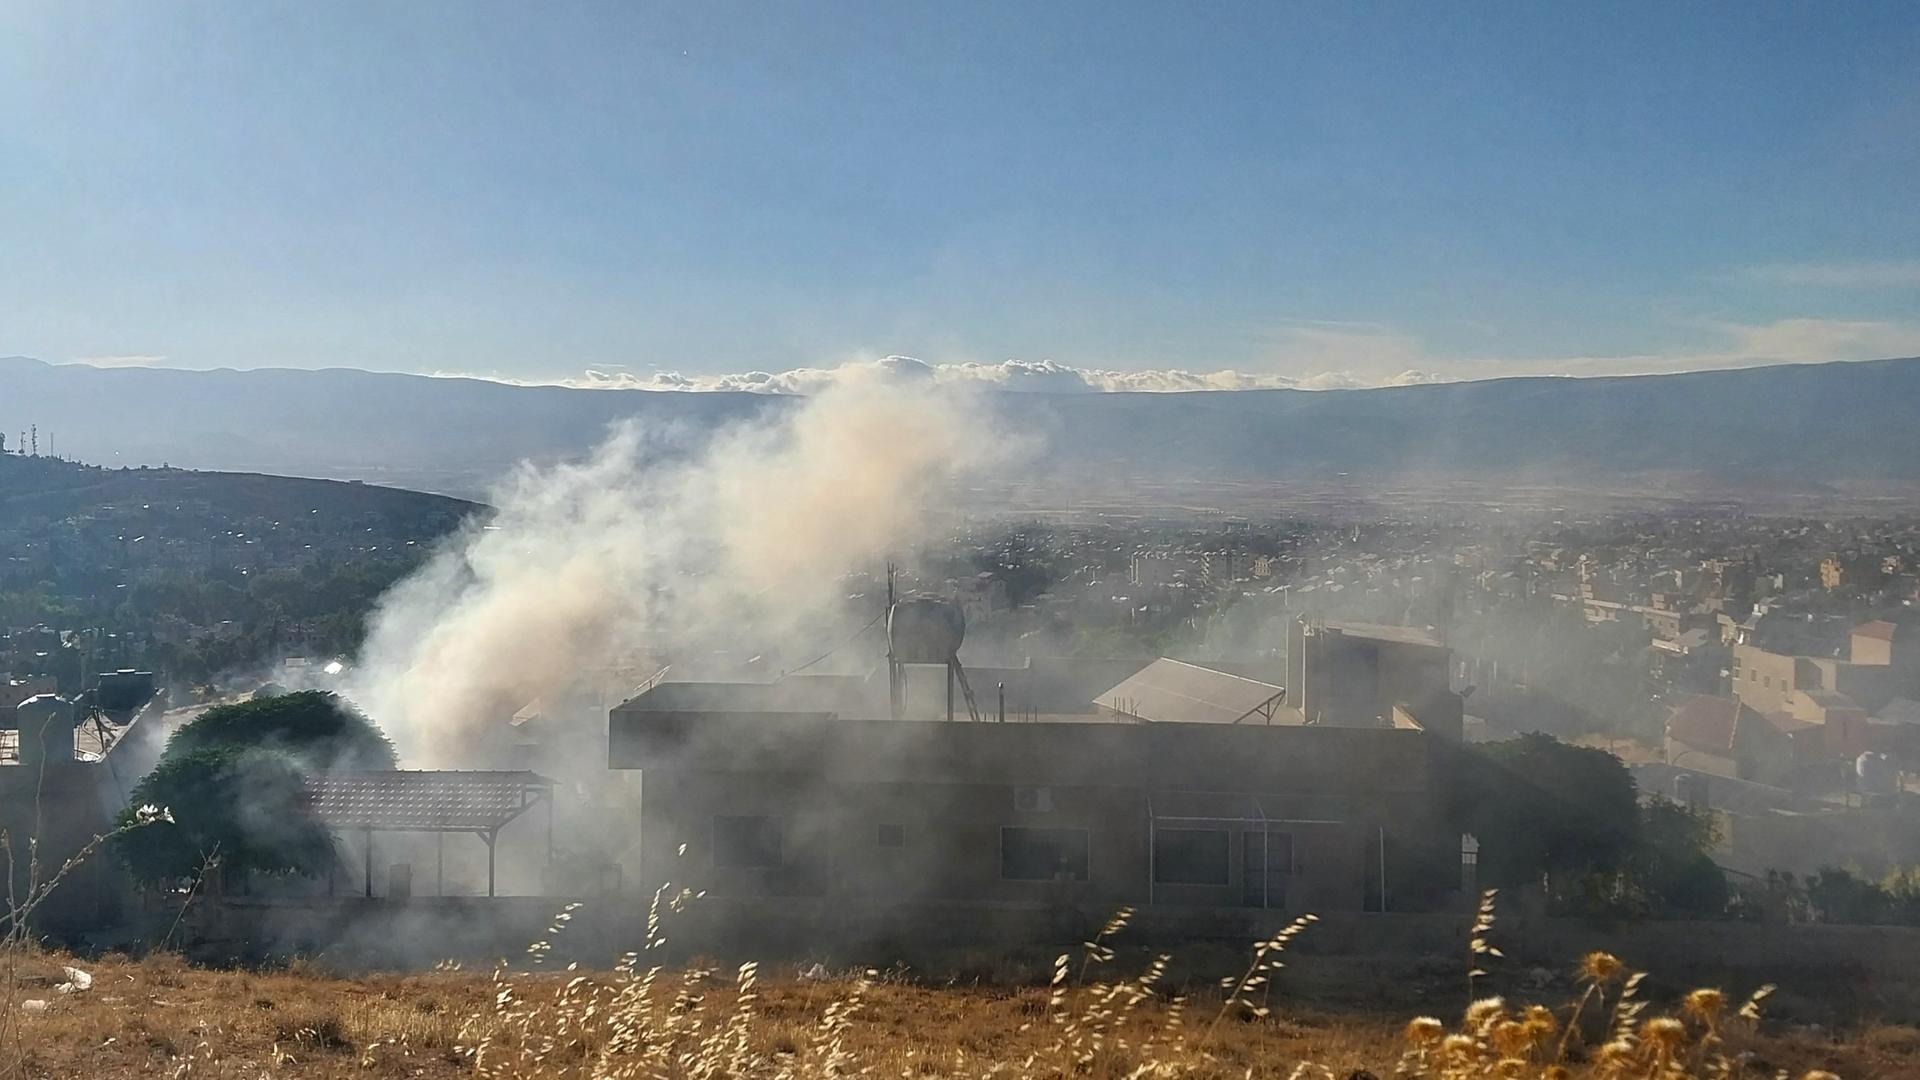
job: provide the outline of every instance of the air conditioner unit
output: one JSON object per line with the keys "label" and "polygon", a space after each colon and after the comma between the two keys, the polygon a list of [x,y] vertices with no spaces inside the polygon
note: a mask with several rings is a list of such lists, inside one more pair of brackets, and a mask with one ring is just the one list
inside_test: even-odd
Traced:
{"label": "air conditioner unit", "polygon": [[1050,812],[1053,808],[1052,789],[1045,787],[1022,787],[1014,789],[1014,807],[1016,811],[1033,813]]}

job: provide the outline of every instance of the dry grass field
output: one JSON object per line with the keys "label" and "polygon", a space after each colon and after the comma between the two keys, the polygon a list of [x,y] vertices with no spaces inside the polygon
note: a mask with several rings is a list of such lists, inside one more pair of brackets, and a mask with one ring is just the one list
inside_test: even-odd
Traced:
{"label": "dry grass field", "polygon": [[88,989],[61,993],[70,960],[47,952],[17,952],[6,958],[7,1002],[0,1023],[0,1075],[34,1077],[558,1077],[1019,1076],[1287,1078],[1494,1077],[1920,1077],[1920,1031],[1900,1026],[1821,1031],[1750,1019],[1765,1003],[1711,992],[1643,1003],[1640,982],[1601,953],[1588,957],[1574,1002],[1483,1001],[1468,1012],[1465,991],[1425,1003],[1433,1019],[1295,1004],[1272,984],[1290,937],[1304,922],[1254,950],[1244,973],[1223,986],[1178,988],[1158,963],[1123,972],[1103,941],[1062,959],[1043,985],[930,984],[888,974],[651,968],[637,955],[614,971],[545,971],[538,945],[513,973],[443,970],[408,976],[339,977],[299,966],[275,971],[202,970],[168,954],[85,961]]}

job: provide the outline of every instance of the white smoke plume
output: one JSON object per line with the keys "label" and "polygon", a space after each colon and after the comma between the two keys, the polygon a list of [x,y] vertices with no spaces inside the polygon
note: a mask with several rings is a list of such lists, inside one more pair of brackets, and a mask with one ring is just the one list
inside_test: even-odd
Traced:
{"label": "white smoke plume", "polygon": [[662,455],[668,433],[623,427],[587,461],[549,469],[523,467],[494,495],[495,517],[458,538],[382,600],[349,693],[390,734],[411,768],[489,765],[486,744],[522,704],[564,696],[584,676],[613,670],[666,646],[681,650],[784,639],[811,646],[844,597],[839,579],[851,569],[871,569],[896,552],[926,539],[938,505],[955,486],[1009,460],[1014,448],[968,394],[882,379],[847,379],[775,422],[717,433],[694,457]]}

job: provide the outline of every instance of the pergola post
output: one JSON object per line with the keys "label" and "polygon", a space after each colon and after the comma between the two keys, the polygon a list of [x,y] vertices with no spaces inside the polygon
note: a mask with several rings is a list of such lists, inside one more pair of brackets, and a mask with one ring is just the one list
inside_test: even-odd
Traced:
{"label": "pergola post", "polygon": [[446,896],[444,834],[449,832],[477,834],[488,847],[488,897],[498,896],[497,847],[499,833],[543,798],[547,800],[547,878],[551,880],[554,863],[555,814],[552,800],[553,782],[533,772],[384,771],[340,772],[307,778],[315,816],[333,832],[336,856],[328,862],[328,893],[335,896],[337,872],[345,872],[347,836],[362,833],[363,897],[375,898],[375,832],[436,833],[435,894]]}
{"label": "pergola post", "polygon": [[497,828],[479,834],[488,847],[488,894],[490,898],[496,895],[495,875],[496,865],[496,854]]}

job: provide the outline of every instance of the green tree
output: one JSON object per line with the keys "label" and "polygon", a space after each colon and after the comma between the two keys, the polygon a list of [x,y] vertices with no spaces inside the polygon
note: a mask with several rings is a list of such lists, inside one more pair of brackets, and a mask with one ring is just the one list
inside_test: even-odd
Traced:
{"label": "green tree", "polygon": [[1888,913],[1889,897],[1886,891],[1873,882],[1841,868],[1827,867],[1806,879],[1806,893],[1809,902],[1821,921],[1840,923],[1877,923],[1885,921]]}
{"label": "green tree", "polygon": [[1508,886],[1575,877],[1623,869],[1640,841],[1640,814],[1633,779],[1619,759],[1605,751],[1569,745],[1541,733],[1458,750],[1452,815],[1463,831],[1473,833],[1481,842],[1479,877],[1489,885]]}
{"label": "green tree", "polygon": [[192,877],[209,858],[216,858],[224,872],[239,875],[251,873],[318,875],[325,872],[332,857],[332,835],[307,812],[304,773],[285,754],[228,747],[200,750],[164,759],[134,790],[135,803],[181,807],[173,823],[153,826],[117,846],[135,879],[153,885]]}
{"label": "green tree", "polygon": [[1654,799],[1641,808],[1641,843],[1628,868],[1629,878],[1651,912],[1677,916],[1710,917],[1724,913],[1731,898],[1726,878],[1709,854],[1717,840],[1717,830],[1711,816],[1663,799]]}
{"label": "green tree", "polygon": [[174,733],[167,743],[165,754],[169,757],[212,748],[261,748],[281,751],[298,758],[305,768],[388,769],[396,767],[397,756],[389,740],[370,720],[330,691],[310,690],[265,697],[211,708]]}
{"label": "green tree", "polygon": [[217,857],[223,868],[235,873],[324,873],[332,856],[332,836],[307,810],[305,776],[330,769],[391,769],[398,763],[392,745],[370,720],[329,692],[305,691],[211,708],[174,734],[155,769],[135,786],[130,804],[168,806],[174,821],[150,827],[117,847],[137,880],[151,884],[192,877],[209,857]]}
{"label": "green tree", "polygon": [[1731,896],[1724,876],[1710,855],[1717,838],[1712,818],[1661,798],[1640,803],[1631,774],[1617,757],[1603,750],[1573,746],[1540,733],[1505,741],[1456,749],[1451,816],[1458,827],[1480,839],[1480,876],[1484,883],[1510,887],[1547,881],[1550,901],[1588,914],[1618,916],[1716,916],[1725,913]]}

